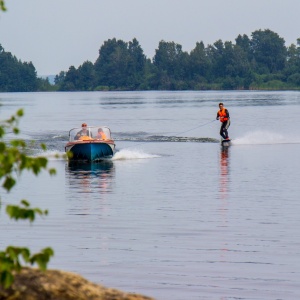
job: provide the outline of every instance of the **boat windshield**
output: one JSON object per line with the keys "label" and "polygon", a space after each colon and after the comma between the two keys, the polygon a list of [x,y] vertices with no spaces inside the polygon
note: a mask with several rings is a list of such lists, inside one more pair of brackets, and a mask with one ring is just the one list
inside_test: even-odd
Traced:
{"label": "boat windshield", "polygon": [[110,140],[111,138],[111,133],[109,128],[105,126],[90,126],[86,127],[82,127],[74,128],[69,131],[69,141],[71,142],[81,140]]}

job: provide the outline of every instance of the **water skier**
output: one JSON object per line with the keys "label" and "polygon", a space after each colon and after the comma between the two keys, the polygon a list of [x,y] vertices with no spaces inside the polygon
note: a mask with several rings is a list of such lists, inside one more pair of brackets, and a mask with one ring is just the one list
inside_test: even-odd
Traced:
{"label": "water skier", "polygon": [[223,103],[219,103],[219,112],[218,110],[216,119],[219,120],[220,120],[221,123],[220,134],[224,140],[229,140],[228,131],[228,129],[230,125],[230,118],[228,110],[224,107]]}

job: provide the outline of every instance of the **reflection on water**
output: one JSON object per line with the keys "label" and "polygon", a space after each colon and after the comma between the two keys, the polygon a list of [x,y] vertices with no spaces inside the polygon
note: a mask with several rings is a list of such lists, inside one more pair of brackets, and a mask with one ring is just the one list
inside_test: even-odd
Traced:
{"label": "reflection on water", "polygon": [[220,151],[220,196],[222,200],[226,200],[228,197],[229,174],[229,163],[230,147],[222,147]]}
{"label": "reflection on water", "polygon": [[111,184],[114,176],[115,171],[114,166],[112,161],[109,160],[96,163],[86,163],[68,162],[66,166],[66,175],[68,179],[69,183],[69,187],[75,190],[79,193],[98,193],[103,194],[110,193],[112,190]]}
{"label": "reflection on water", "polygon": [[[229,163],[230,147],[221,147],[220,152],[220,178],[219,180],[220,184],[219,188],[220,198],[220,215],[221,221],[220,223],[222,228],[228,228],[228,213],[229,205],[228,207],[229,189],[229,182],[230,184],[229,175]],[[220,261],[224,263],[228,261],[228,242],[224,235],[222,235],[220,249]],[[219,299],[227,299],[223,297]]]}

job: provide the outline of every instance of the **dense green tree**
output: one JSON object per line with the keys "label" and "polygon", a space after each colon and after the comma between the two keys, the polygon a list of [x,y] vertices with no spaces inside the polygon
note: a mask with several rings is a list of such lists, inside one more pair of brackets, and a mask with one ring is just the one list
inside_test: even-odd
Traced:
{"label": "dense green tree", "polygon": [[297,45],[293,44],[291,44],[291,46],[287,48],[287,58],[286,67],[284,71],[284,75],[285,74],[287,78],[287,82],[292,85],[300,86],[300,38],[298,38],[297,41]]}
{"label": "dense green tree", "polygon": [[140,87],[141,89],[152,90],[159,90],[159,86],[161,85],[160,79],[159,72],[156,66],[152,63],[151,59],[147,59],[146,61],[145,68],[145,76],[143,82]]}
{"label": "dense green tree", "polygon": [[240,47],[243,50],[247,56],[248,61],[249,61],[250,63],[253,58],[252,52],[251,49],[251,41],[247,35],[245,34],[243,35],[237,35],[239,36],[235,39],[236,43],[236,46]]}
{"label": "dense green tree", "polygon": [[56,89],[56,87],[55,86],[50,84],[48,77],[46,79],[40,78],[37,79],[38,87],[38,91],[55,91]]}
{"label": "dense green tree", "polygon": [[203,42],[201,41],[201,43],[197,42],[195,47],[190,53],[190,70],[192,79],[199,80],[203,80],[204,78],[208,78],[211,70],[211,62],[208,57],[207,55],[207,51],[205,47]]}
{"label": "dense green tree", "polygon": [[138,41],[134,38],[133,40],[128,43],[128,48],[130,59],[129,58],[128,68],[128,72],[130,85],[134,88],[138,87],[143,83],[145,75],[146,69],[146,62],[147,60],[141,47]]}
{"label": "dense green tree", "polygon": [[286,60],[287,51],[285,45],[285,40],[276,33],[268,29],[264,30],[257,30],[253,32],[250,44],[252,55],[255,60],[256,64],[256,71],[261,74],[264,73],[275,73],[283,70],[285,66]]}
{"label": "dense green tree", "polygon": [[56,85],[58,85],[60,90],[67,91],[79,91],[81,90],[86,91],[93,90],[96,86],[96,75],[94,65],[90,61],[86,61],[76,69],[74,66],[71,66],[67,72],[61,72],[57,75],[56,75],[54,80]]}
{"label": "dense green tree", "polygon": [[166,42],[162,40],[159,43],[158,49],[156,49],[154,59],[153,57],[153,62],[156,67],[161,71],[165,71],[168,76],[175,78],[181,78],[180,67],[181,58],[183,53],[182,48],[182,46],[173,42]]}
{"label": "dense green tree", "polygon": [[215,79],[224,76],[225,72],[224,67],[223,57],[224,53],[224,44],[222,40],[218,40],[212,45],[208,45],[207,50],[207,54],[209,59],[211,63],[212,73],[213,78]]}
{"label": "dense green tree", "polygon": [[182,89],[182,82],[188,80],[189,72],[189,57],[188,53],[182,51],[182,46],[173,42],[166,42],[162,40],[159,43],[158,49],[156,49],[154,58],[153,59],[153,63],[155,67],[156,79],[158,89],[177,89],[177,84],[181,86],[178,89]]}
{"label": "dense green tree", "polygon": [[80,78],[78,70],[73,66],[71,66],[68,71],[67,71],[63,82],[62,83],[60,88],[61,90],[72,91],[80,90],[79,85],[80,87]]}
{"label": "dense green tree", "polygon": [[124,89],[136,89],[143,82],[146,60],[146,58],[141,47],[136,39],[131,42],[127,43],[121,40],[117,40],[114,38],[105,42],[99,51],[99,56],[94,65],[97,78],[97,82],[98,86],[105,86]]}
{"label": "dense green tree", "polygon": [[99,56],[95,64],[95,69],[97,74],[98,80],[98,85],[104,86],[115,87],[121,87],[126,85],[126,68],[129,59],[129,55],[127,49],[127,43],[123,41],[119,40],[118,41],[114,38],[104,42],[104,45],[100,48],[99,52]]}
{"label": "dense green tree", "polygon": [[56,75],[54,79],[54,83],[59,86],[60,85],[64,82],[66,76],[66,72],[62,71],[57,75]]}
{"label": "dense green tree", "polygon": [[289,74],[298,73],[300,73],[300,38],[298,38],[297,41],[297,45],[293,44],[291,44],[291,46],[287,48],[287,62],[286,64],[288,71]]}
{"label": "dense green tree", "polygon": [[36,91],[38,87],[37,75],[36,70],[32,62],[26,63],[28,62],[24,62],[21,67],[19,72],[19,76],[20,86],[21,90],[26,91]]}
{"label": "dense green tree", "polygon": [[79,76],[79,81],[76,87],[77,89],[82,90],[91,90],[95,88],[96,80],[96,75],[93,63],[89,62],[91,61],[86,61],[80,66],[79,67],[77,71]]}
{"label": "dense green tree", "polygon": [[35,68],[31,62],[27,63],[28,62],[22,62],[19,60],[9,52],[6,52],[0,44],[0,92],[25,92],[36,91],[38,88],[38,83],[37,76]]}
{"label": "dense green tree", "polygon": [[242,78],[246,78],[251,72],[250,68],[250,64],[247,58],[247,53],[239,46],[235,45],[230,42],[225,42],[224,52],[223,57],[224,68],[225,72],[224,76],[226,77],[231,76],[229,77],[235,78],[235,82],[236,84],[235,88],[241,88],[245,86],[244,82],[243,82]]}
{"label": "dense green tree", "polygon": [[222,87],[224,89],[236,89],[247,88],[249,85],[249,80],[243,80],[243,78],[248,77],[251,72],[250,70],[250,66],[245,49],[238,45],[234,45],[232,42],[226,41],[224,44],[221,40],[217,40],[213,45],[208,45],[207,51],[212,68],[212,80],[216,82],[223,82]]}

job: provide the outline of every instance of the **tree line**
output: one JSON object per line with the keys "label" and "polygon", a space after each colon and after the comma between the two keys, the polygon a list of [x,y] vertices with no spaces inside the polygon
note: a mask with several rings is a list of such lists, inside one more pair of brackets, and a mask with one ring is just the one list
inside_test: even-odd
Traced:
{"label": "tree line", "polygon": [[105,41],[100,48],[98,57],[95,62],[86,61],[77,68],[70,66],[68,71],[61,71],[55,78],[55,85],[50,85],[48,81],[37,77],[35,69],[32,63],[23,63],[7,52],[0,45],[0,91],[29,91],[48,90],[71,91],[122,90],[232,90],[265,89],[300,89],[300,38],[293,44],[287,47],[283,38],[273,31],[267,29],[253,31],[250,38],[245,34],[236,36],[235,42],[218,40],[214,43],[205,46],[203,42],[197,42],[194,49],[189,52],[183,51],[182,46],[174,42],[160,41],[152,59],[147,58],[141,46],[135,37],[132,41],[126,42],[115,38]]}
{"label": "tree line", "polygon": [[99,51],[99,56],[94,64],[88,60],[77,68],[71,66],[67,72],[62,72],[54,78],[59,90],[65,91],[88,90],[183,90],[240,89],[300,89],[300,39],[297,40],[297,45],[285,46],[285,40],[272,30],[265,30],[257,30],[252,33],[250,39],[246,34],[237,36],[235,42],[218,40],[214,44],[205,46],[203,42],[197,42],[195,48],[189,52],[183,51],[181,45],[173,42],[160,41],[152,61],[146,57],[139,43],[136,39],[126,42],[114,38],[104,42]]}
{"label": "tree line", "polygon": [[5,51],[0,43],[0,92],[23,92],[44,91],[53,89],[50,84],[48,79],[37,78],[36,70],[32,62],[23,62],[10,53]]}

